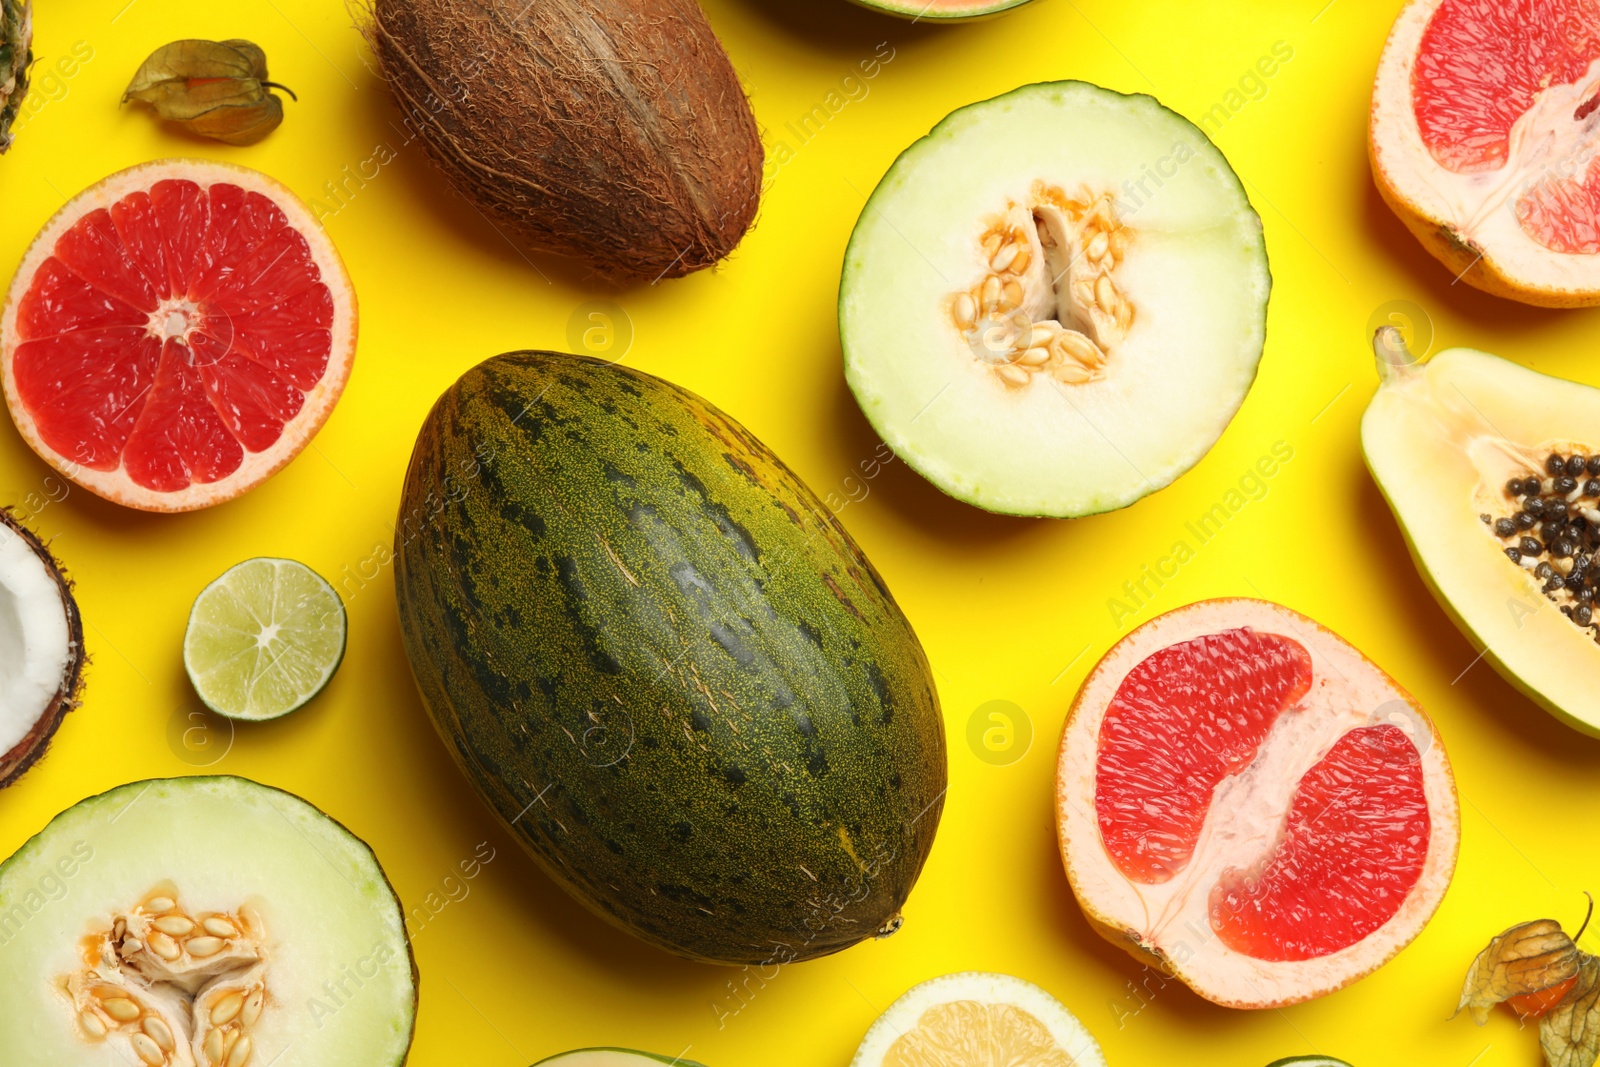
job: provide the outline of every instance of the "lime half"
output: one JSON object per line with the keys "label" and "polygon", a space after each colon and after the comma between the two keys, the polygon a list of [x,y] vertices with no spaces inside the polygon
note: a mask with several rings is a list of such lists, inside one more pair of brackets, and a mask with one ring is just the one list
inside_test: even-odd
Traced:
{"label": "lime half", "polygon": [[348,624],[344,607],[333,587],[314,571],[297,561],[262,557],[236,564],[203,590],[193,605],[184,641],[184,664],[197,694],[210,709],[232,719],[256,721],[279,717],[302,707],[325,687],[343,660]]}

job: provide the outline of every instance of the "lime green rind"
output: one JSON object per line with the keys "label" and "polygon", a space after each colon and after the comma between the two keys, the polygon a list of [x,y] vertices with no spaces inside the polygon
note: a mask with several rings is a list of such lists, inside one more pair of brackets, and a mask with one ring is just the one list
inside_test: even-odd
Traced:
{"label": "lime green rind", "polygon": [[[223,717],[242,722],[264,722],[284,717],[305,706],[325,690],[339,670],[348,647],[348,617],[341,599],[332,585],[304,563],[280,557],[254,557],[231,567],[202,590],[192,606],[184,643],[185,669],[197,696],[208,709]],[[208,597],[227,590],[229,578],[242,568],[255,563],[285,564],[295,568],[300,576],[311,581],[314,588],[323,593],[327,607],[337,608],[338,648],[326,660],[320,677],[314,686],[298,694],[287,706],[267,714],[253,714],[246,710],[221,702],[215,689],[204,680],[211,671],[203,664],[198,663],[192,650],[198,623],[203,625],[202,608]]]}
{"label": "lime green rind", "polygon": [[953,23],[989,19],[1026,5],[1033,0],[975,0],[961,8],[932,11],[925,10],[927,5],[916,0],[851,0],[859,6],[885,14],[918,22]]}
{"label": "lime green rind", "polygon": [[[1235,418],[1254,385],[1265,348],[1270,298],[1274,283],[1264,232],[1246,186],[1223,152],[1197,124],[1148,93],[1121,93],[1078,78],[1026,84],[1001,95],[955,109],[899,154],[869,196],[847,245],[836,307],[840,323],[844,323],[853,276],[867,249],[860,246],[867,240],[862,222],[882,210],[897,190],[896,173],[903,164],[908,166],[923,145],[938,138],[943,132],[968,121],[969,113],[978,113],[1004,101],[1036,93],[1081,86],[1108,95],[1146,101],[1177,119],[1198,137],[1197,147],[1215,154],[1219,174],[1226,174],[1256,219],[1253,245],[1264,276],[1260,321],[1261,353],[1257,356],[1251,380],[1228,419]],[[1144,489],[1131,496],[1098,499],[1079,509],[1015,508],[976,498],[947,483],[913,449],[894,447],[896,437],[877,405],[866,400],[858,383],[859,358],[853,354],[847,331],[840,329],[845,378],[860,409],[879,437],[894,448],[896,455],[931,484],[953,498],[992,513],[1031,518],[1080,518],[1121,510],[1170,485],[1208,456],[1210,448],[1198,453],[1191,462],[1163,480],[1148,481]]]}
{"label": "lime green rind", "polygon": [[[537,1062],[533,1067],[543,1067],[547,1065],[568,1064],[572,1067],[629,1067],[629,1061],[642,1061],[652,1064],[665,1064],[671,1067],[706,1067],[698,1062],[680,1057],[672,1058],[652,1053],[617,1047],[594,1047],[560,1053]],[[633,1067],[644,1067],[641,1063]]]}

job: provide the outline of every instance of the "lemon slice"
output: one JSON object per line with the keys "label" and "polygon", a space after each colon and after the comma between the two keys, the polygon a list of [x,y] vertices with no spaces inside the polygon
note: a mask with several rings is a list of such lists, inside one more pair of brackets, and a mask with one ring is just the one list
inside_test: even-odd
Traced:
{"label": "lemon slice", "polygon": [[887,1009],[867,1032],[851,1067],[1106,1067],[1099,1046],[1084,1026],[1057,1000],[1040,987],[1009,975],[969,972],[941,976],[915,986]]}
{"label": "lemon slice", "polygon": [[347,624],[345,609],[333,587],[308,567],[296,561],[262,557],[236,564],[204,589],[193,605],[184,642],[184,663],[197,694],[210,709],[228,718],[253,721],[276,718],[298,709],[322,691],[337,670],[345,651]]}

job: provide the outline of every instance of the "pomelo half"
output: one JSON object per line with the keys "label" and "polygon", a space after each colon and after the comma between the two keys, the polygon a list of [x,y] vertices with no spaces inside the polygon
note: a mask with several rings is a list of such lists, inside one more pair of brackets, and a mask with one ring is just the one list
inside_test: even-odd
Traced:
{"label": "pomelo half", "polygon": [[72,199],[47,223],[22,259],[0,315],[0,356],[6,400],[21,435],[50,465],[89,490],[128,507],[168,512],[193,510],[231,499],[271,476],[301,451],[328,417],[348,378],[356,342],[357,306],[347,273],[331,241],[303,202],[275,180],[247,168],[200,160],[162,160],[115,173]]}
{"label": "pomelo half", "polygon": [[1354,648],[1318,623],[1279,605],[1257,599],[1201,601],[1158,617],[1122,638],[1090,673],[1075,701],[1061,742],[1057,782],[1059,841],[1069,881],[1087,917],[1100,934],[1220,1005],[1245,1008],[1276,1007],[1335,991],[1382,965],[1416,936],[1439,905],[1454,870],[1459,836],[1459,809],[1451,767],[1431,721],[1410,696]]}
{"label": "pomelo half", "polygon": [[1034,84],[953,112],[897,159],[871,196],[849,241],[840,287],[840,327],[846,379],[869,422],[894,452],[941,490],[971,504],[1005,514],[1072,517],[1124,507],[1173,481],[1209,451],[1243,402],[1262,355],[1270,277],[1260,221],[1225,158],[1197,127],[1147,95],[1124,95],[1082,81]]}
{"label": "pomelo half", "polygon": [[950,22],[976,20],[995,16],[1025,5],[1033,0],[852,0],[860,6],[919,22]]}
{"label": "pomelo half", "polygon": [[1375,182],[1390,207],[1453,274],[1486,292],[1546,307],[1600,304],[1600,5],[1593,0],[1411,0],[1396,19],[1379,63],[1370,113],[1369,146]]}

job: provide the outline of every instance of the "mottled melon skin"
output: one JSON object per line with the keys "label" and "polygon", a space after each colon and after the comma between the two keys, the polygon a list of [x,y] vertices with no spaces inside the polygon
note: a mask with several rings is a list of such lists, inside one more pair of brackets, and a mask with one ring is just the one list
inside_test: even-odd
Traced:
{"label": "mottled melon skin", "polygon": [[602,916],[659,947],[692,958],[729,964],[800,960],[835,952],[892,927],[933,843],[946,785],[945,742],[937,698],[922,647],[876,571],[824,505],[776,456],[733,419],[692,393],[646,374],[590,359],[546,352],[517,352],[494,357],[465,374],[436,404],[420,434],[406,479],[396,546],[396,582],[404,645],[432,719],[476,789],[558,883]]}

